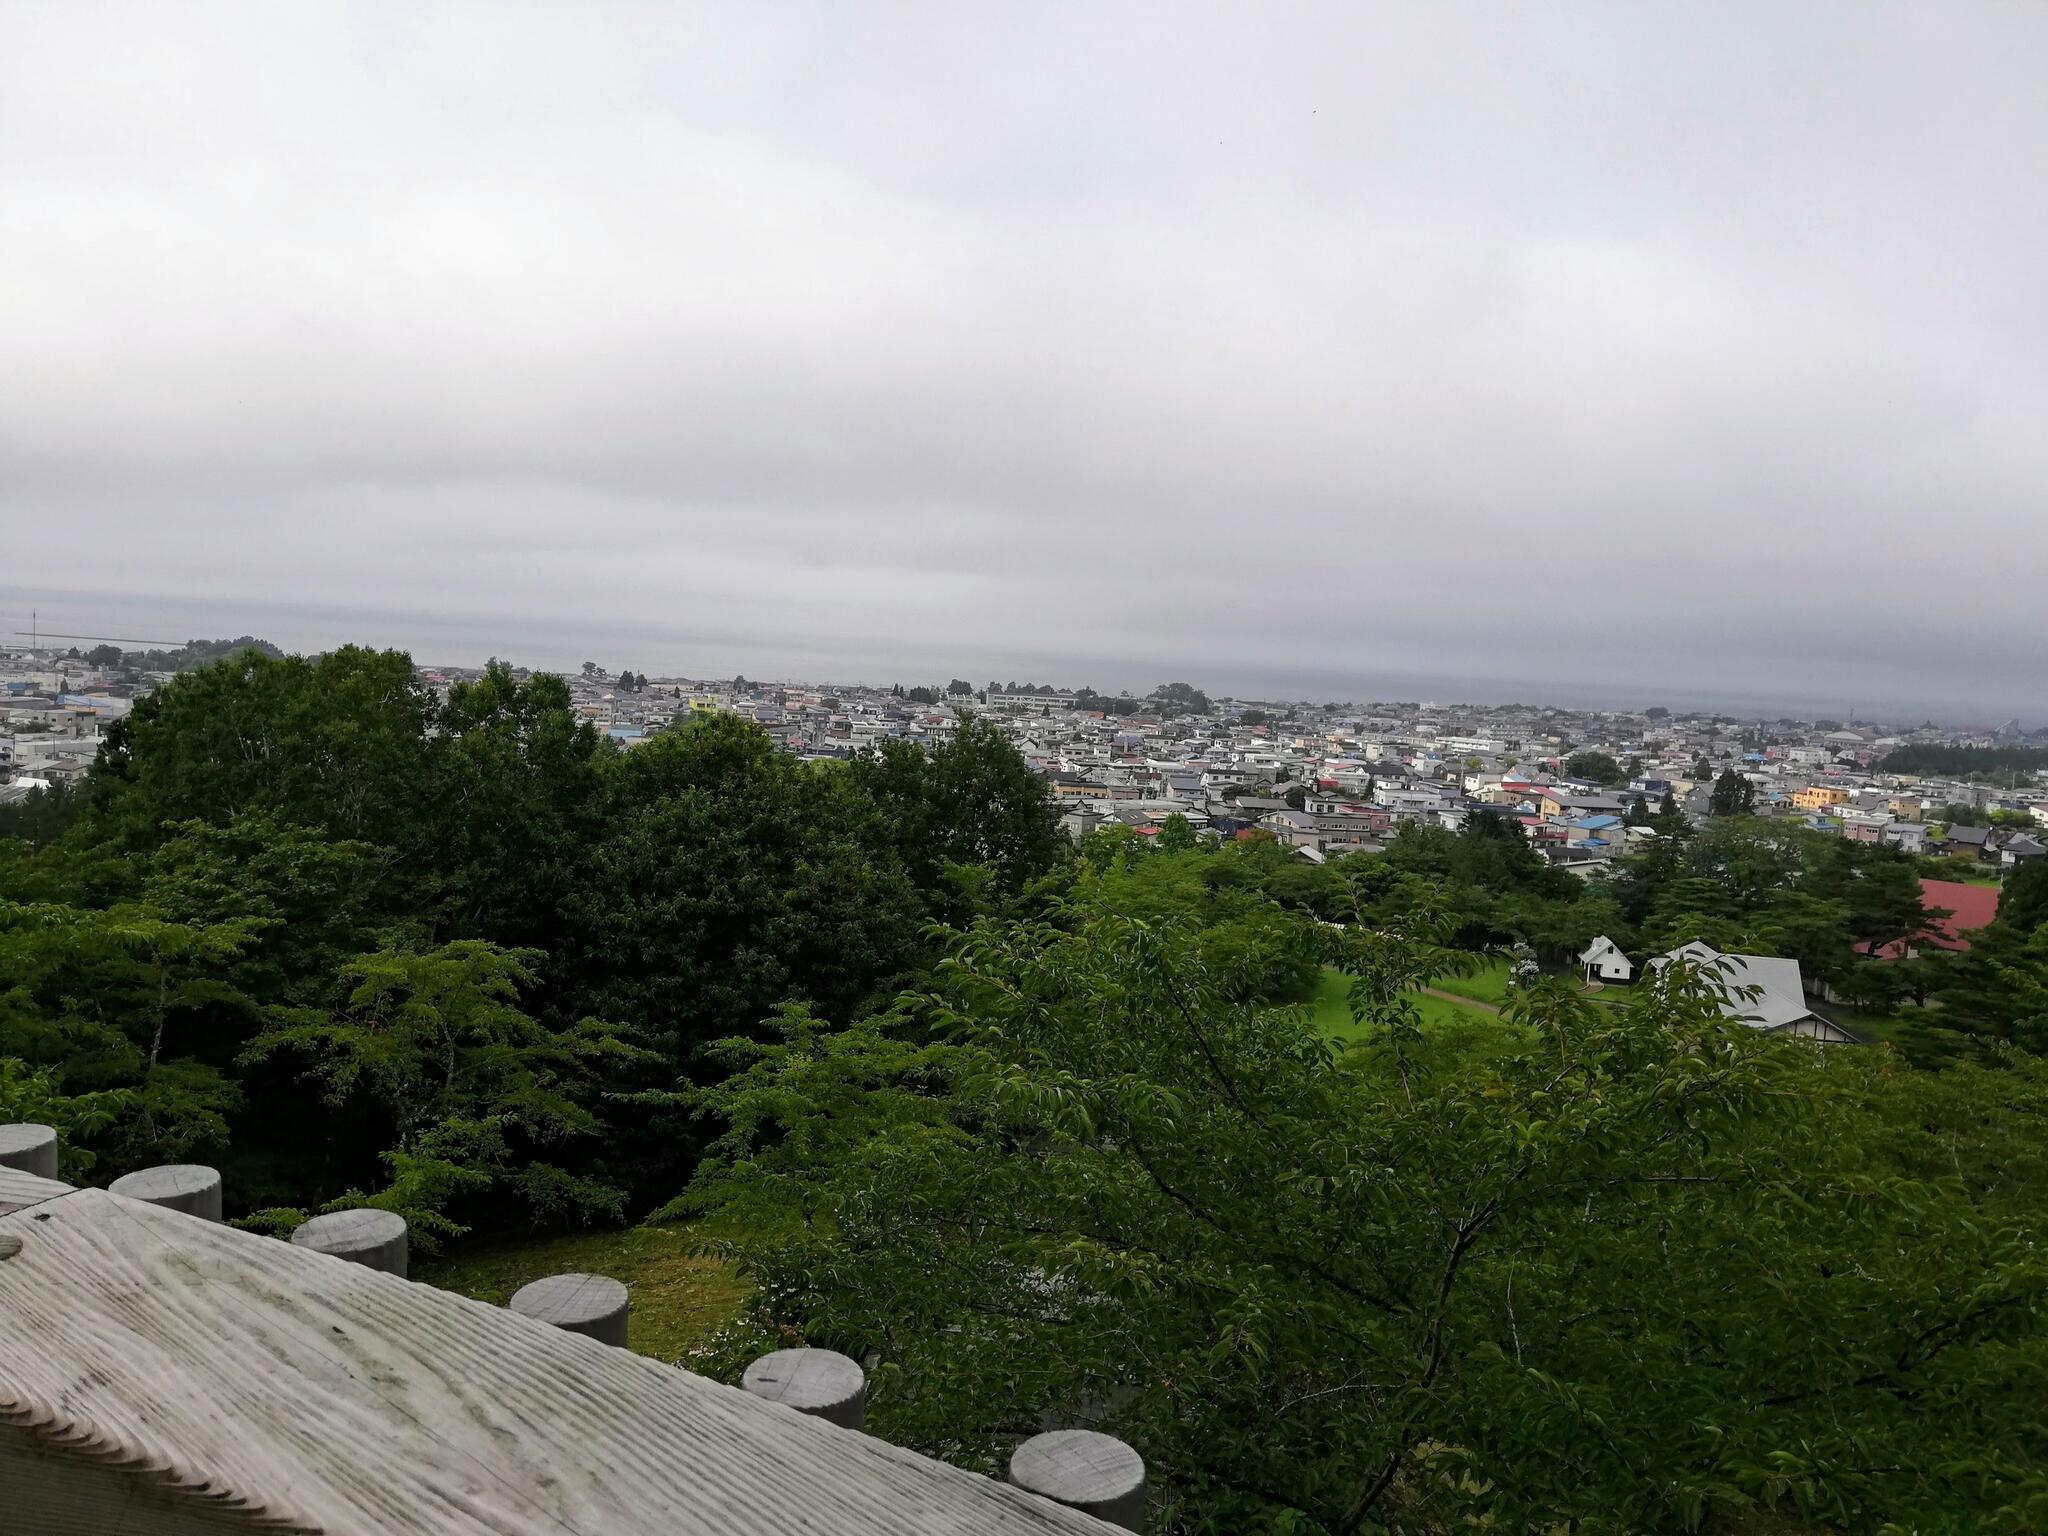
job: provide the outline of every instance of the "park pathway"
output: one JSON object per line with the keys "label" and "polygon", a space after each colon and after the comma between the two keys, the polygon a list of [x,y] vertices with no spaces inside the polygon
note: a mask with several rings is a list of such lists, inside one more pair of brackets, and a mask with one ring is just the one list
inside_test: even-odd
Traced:
{"label": "park pathway", "polygon": [[1501,1006],[1431,987],[1424,987],[1420,989],[1424,994],[1490,1014],[1500,1014]]}

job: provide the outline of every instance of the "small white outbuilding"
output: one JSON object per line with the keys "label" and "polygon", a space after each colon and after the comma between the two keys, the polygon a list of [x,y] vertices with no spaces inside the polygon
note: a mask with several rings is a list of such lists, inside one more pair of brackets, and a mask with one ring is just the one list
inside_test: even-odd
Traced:
{"label": "small white outbuilding", "polygon": [[1633,964],[1610,938],[1602,936],[1595,939],[1579,956],[1585,979],[1589,983],[1629,982],[1633,975]]}

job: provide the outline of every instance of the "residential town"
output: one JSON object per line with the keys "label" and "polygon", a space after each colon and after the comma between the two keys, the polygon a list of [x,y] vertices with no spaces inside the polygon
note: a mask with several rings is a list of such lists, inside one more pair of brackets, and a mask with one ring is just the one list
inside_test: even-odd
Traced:
{"label": "residential town", "polygon": [[[1322,704],[1209,699],[1183,683],[1141,700],[1031,685],[852,687],[655,677],[588,664],[565,677],[579,713],[626,749],[691,714],[739,714],[799,758],[844,758],[885,741],[936,742],[976,716],[998,725],[1049,784],[1071,835],[1117,823],[1152,837],[1174,816],[1213,838],[1265,831],[1313,863],[1348,852],[1378,850],[1408,822],[1459,828],[1477,811],[1511,816],[1547,861],[1593,880],[1615,860],[1658,836],[1654,818],[1676,812],[1695,824],[1712,815],[1715,782],[1731,772],[1747,786],[1742,809],[1861,842],[1882,842],[1994,878],[2048,852],[2048,786],[2039,772],[2014,774],[2002,785],[1884,771],[1884,759],[1908,745],[1987,746],[2048,740],[2013,723],[1993,733],[1821,721],[1749,720],[1651,707],[1641,712],[1416,703]],[[0,806],[83,778],[107,729],[171,672],[138,670],[96,652],[0,649]],[[481,675],[481,668],[422,667],[421,681],[438,690]]]}
{"label": "residential town", "polygon": [[[590,664],[563,676],[574,712],[626,751],[695,716],[742,717],[799,760],[845,759],[890,742],[941,744],[970,719],[994,724],[1045,782],[1063,831],[1076,843],[1098,829],[1211,841],[1269,837],[1309,865],[1384,848],[1410,825],[1458,831],[1482,813],[1510,819],[1546,863],[1594,885],[1621,871],[1616,861],[1733,811],[1859,842],[1890,845],[1916,860],[1928,926],[1919,936],[1872,952],[1889,959],[1933,949],[1968,950],[1972,931],[1995,921],[2003,877],[2048,852],[2048,786],[2037,769],[1943,777],[1887,769],[1895,753],[2015,748],[2014,761],[2040,760],[2016,722],[1987,733],[1826,720],[1747,720],[1654,707],[1628,712],[1410,702],[1357,705],[1211,699],[1189,683],[1167,684],[1143,699],[1031,684],[831,686],[657,677]],[[33,837],[37,793],[56,794],[82,781],[108,731],[146,694],[189,665],[227,653],[237,642],[194,643],[181,653],[18,649],[0,654],[0,814],[16,806],[17,831]],[[1728,987],[1730,1016],[1759,1029],[1837,1041],[1861,1038],[1814,1005],[1838,1000],[1794,959],[1720,952],[1699,944],[1631,957],[1602,935],[1576,959],[1588,987],[1628,983],[1675,959],[1712,965]],[[482,676],[483,668],[420,667],[418,682],[440,692]]]}

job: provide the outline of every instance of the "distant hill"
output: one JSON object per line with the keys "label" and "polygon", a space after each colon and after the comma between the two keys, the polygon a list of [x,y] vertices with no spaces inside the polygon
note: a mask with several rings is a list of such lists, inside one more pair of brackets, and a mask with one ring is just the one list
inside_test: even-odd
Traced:
{"label": "distant hill", "polygon": [[1960,777],[1978,773],[2026,772],[2048,767],[2048,747],[1981,747],[1922,744],[1905,746],[1887,755],[1879,765],[1885,772],[1915,774],[1936,774]]}
{"label": "distant hill", "polygon": [[182,671],[194,669],[249,649],[255,650],[273,658],[281,658],[286,652],[264,639],[247,635],[233,639],[189,640],[182,646],[172,649],[129,650],[123,653],[123,664],[144,671]]}

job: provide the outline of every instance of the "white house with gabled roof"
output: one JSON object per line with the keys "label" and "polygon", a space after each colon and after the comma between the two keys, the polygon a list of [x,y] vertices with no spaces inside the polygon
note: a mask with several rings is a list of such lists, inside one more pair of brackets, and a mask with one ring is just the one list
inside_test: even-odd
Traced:
{"label": "white house with gabled roof", "polygon": [[1701,941],[1694,941],[1646,963],[1645,972],[1653,974],[1675,961],[1690,965],[1712,981],[1720,992],[1722,1016],[1761,1031],[1840,1043],[1861,1043],[1859,1037],[1813,1011],[1806,999],[1799,962],[1792,958],[1726,954]]}
{"label": "white house with gabled roof", "polygon": [[1633,964],[1611,939],[1604,935],[1595,939],[1578,957],[1586,982],[1615,983],[1627,983],[1633,979]]}

